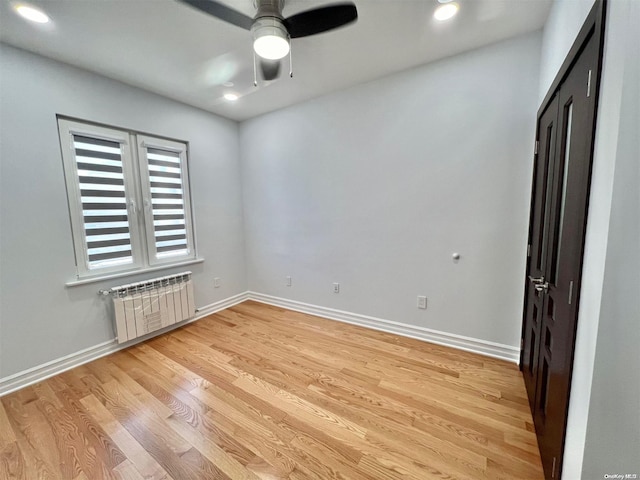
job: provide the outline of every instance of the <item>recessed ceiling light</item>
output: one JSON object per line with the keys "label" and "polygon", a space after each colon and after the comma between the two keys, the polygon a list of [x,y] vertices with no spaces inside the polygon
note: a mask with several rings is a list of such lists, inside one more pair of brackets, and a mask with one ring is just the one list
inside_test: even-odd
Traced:
{"label": "recessed ceiling light", "polygon": [[434,13],[434,18],[439,21],[444,21],[449,19],[456,15],[459,9],[459,5],[456,3],[450,2],[452,3],[447,3],[443,4],[436,9]]}
{"label": "recessed ceiling light", "polygon": [[33,22],[42,24],[47,23],[50,21],[49,17],[41,10],[31,6],[23,4],[17,4],[13,7],[16,12],[24,18]]}
{"label": "recessed ceiling light", "polygon": [[234,85],[234,83],[230,81],[226,81],[228,82],[223,83],[223,86],[228,87],[233,87]]}
{"label": "recessed ceiling light", "polygon": [[232,93],[228,93],[224,95],[224,97],[227,101],[231,101],[232,102],[238,100],[238,95]]}

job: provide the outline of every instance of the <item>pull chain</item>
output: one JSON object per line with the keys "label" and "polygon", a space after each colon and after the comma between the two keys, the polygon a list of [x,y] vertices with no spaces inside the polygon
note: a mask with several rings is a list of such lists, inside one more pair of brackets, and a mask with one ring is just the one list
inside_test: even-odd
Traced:
{"label": "pull chain", "polygon": [[289,71],[290,78],[293,78],[292,56],[292,44],[290,36],[289,38],[289,43],[290,47],[289,51],[290,69],[290,73]]}
{"label": "pull chain", "polygon": [[255,51],[253,51],[253,64],[254,82],[254,87],[258,87],[257,76],[256,57]]}

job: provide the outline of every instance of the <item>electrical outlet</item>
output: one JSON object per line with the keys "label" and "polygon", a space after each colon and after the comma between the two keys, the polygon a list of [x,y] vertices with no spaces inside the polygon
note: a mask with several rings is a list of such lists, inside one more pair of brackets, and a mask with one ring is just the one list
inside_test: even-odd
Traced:
{"label": "electrical outlet", "polygon": [[291,276],[286,276],[286,286],[290,287],[292,285],[292,281]]}
{"label": "electrical outlet", "polygon": [[333,283],[333,293],[339,294],[338,293],[340,292],[340,284],[338,283]]}
{"label": "electrical outlet", "polygon": [[420,309],[426,309],[427,307],[427,297],[425,296],[418,296],[417,299],[417,307]]}
{"label": "electrical outlet", "polygon": [[220,286],[220,279],[219,277],[215,277],[214,280],[214,288],[219,288]]}

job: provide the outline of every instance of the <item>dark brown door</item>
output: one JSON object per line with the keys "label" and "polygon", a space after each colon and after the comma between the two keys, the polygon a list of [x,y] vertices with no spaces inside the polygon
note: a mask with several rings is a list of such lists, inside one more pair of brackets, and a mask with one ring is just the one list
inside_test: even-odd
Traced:
{"label": "dark brown door", "polygon": [[600,38],[594,27],[577,49],[569,66],[538,118],[538,145],[534,171],[522,347],[521,352],[521,365],[533,416],[546,479],[560,479],[570,389],[576,328],[591,167],[593,152],[593,136],[597,103],[596,78],[600,63]]}

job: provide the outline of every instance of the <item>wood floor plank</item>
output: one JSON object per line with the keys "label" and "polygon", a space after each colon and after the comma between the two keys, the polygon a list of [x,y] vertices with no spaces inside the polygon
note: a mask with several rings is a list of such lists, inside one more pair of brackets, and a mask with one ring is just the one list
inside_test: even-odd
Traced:
{"label": "wood floor plank", "polygon": [[174,342],[167,338],[159,338],[149,342],[149,345],[162,354],[170,359],[195,373],[204,379],[212,383],[230,383],[234,381],[236,377],[224,368],[224,364],[209,363],[193,357],[189,350]]}
{"label": "wood floor plank", "polygon": [[52,404],[56,408],[63,408],[63,405],[56,393],[48,382],[45,381],[32,385],[32,387],[38,398],[38,399],[45,400]]}
{"label": "wood floor plank", "polygon": [[9,480],[10,479],[18,479],[27,478],[27,466],[23,455],[16,440],[12,442],[6,443],[0,448],[0,478]]}
{"label": "wood floor plank", "polygon": [[114,470],[122,474],[131,471],[130,464],[136,470],[139,475],[148,480],[163,480],[167,479],[167,473],[131,435],[117,420],[105,406],[93,395],[88,395],[81,400],[82,404],[89,413],[94,417],[95,421],[101,425],[104,430],[118,446],[127,458],[127,465],[121,467],[119,464]]}
{"label": "wood floor plank", "polygon": [[66,451],[68,457],[77,470],[78,476],[83,474],[89,478],[114,478],[110,473],[111,469],[124,460],[124,456],[116,449],[112,457],[110,450],[106,455],[86,428],[85,422],[76,415],[64,409],[57,409],[45,400],[38,400],[37,405],[53,432],[58,448]]}
{"label": "wood floor plank", "polygon": [[33,386],[28,386],[11,394],[12,403],[22,405],[27,404],[34,401],[38,399],[38,396]]}
{"label": "wood floor plank", "polygon": [[[357,462],[353,462],[341,455],[341,448],[323,443],[308,435],[301,435],[294,438],[291,443],[291,447],[295,450],[295,456],[299,464],[308,465],[307,470],[307,476],[315,476],[324,479],[367,480],[369,476],[358,470]],[[309,475],[310,470],[314,475]]]}
{"label": "wood floor plank", "polygon": [[108,383],[118,385],[118,388],[122,388],[127,394],[131,395],[141,404],[151,411],[160,418],[165,418],[172,415],[172,410],[165,405],[139,384],[125,372],[113,363],[109,362],[105,366],[115,380],[115,382]]}
{"label": "wood floor plank", "polygon": [[[126,457],[109,436],[89,413],[77,398],[72,395],[67,395],[68,391],[60,391],[57,396],[60,398],[63,409],[55,409],[55,405],[51,403],[45,398],[39,400],[40,409],[48,416],[54,416],[56,411],[64,415],[65,421],[72,421],[81,433],[85,448],[90,448],[95,452],[97,459],[97,464],[102,465],[104,464],[108,470],[111,470],[121,463],[126,460]],[[52,422],[52,428],[58,428],[58,425]],[[89,470],[84,470],[85,474],[89,474]]]}
{"label": "wood floor plank", "polygon": [[119,480],[145,480],[145,477],[137,470],[132,462],[127,459],[126,461],[117,466],[113,471],[114,476]]}
{"label": "wood floor plank", "polygon": [[535,480],[544,478],[522,376],[516,366],[500,360],[254,302],[250,300],[223,311],[0,398],[0,479],[98,480],[103,479],[142,480],[230,479],[235,480],[368,479]]}
{"label": "wood floor plank", "polygon": [[[288,392],[302,397],[318,406],[323,406],[335,414],[344,418],[364,424],[371,428],[377,428],[380,432],[388,437],[393,435],[394,432],[384,428],[382,425],[385,418],[384,413],[380,414],[382,418],[375,418],[370,414],[367,419],[362,416],[365,409],[370,410],[372,414],[377,415],[380,411],[380,405],[376,405],[375,402],[365,401],[354,405],[357,409],[358,415],[351,415],[342,408],[344,404],[336,402],[330,402],[334,398],[330,395],[326,398],[314,397],[306,394],[306,392],[290,387]],[[454,451],[458,450],[455,443],[448,442],[437,439],[426,433],[421,434],[396,422],[396,428],[400,430],[400,438],[406,440],[419,441],[419,437],[428,437],[435,446],[424,444],[422,454],[427,455],[434,452],[439,448],[442,450]],[[458,456],[475,465],[476,468],[485,466],[487,460],[470,452],[463,451],[458,453]],[[411,419],[407,416],[408,421],[404,423],[410,425]],[[346,398],[342,397],[342,401],[350,401]],[[364,397],[369,396],[365,392]],[[381,404],[386,403],[382,400]],[[301,428],[299,424],[297,428]]]}
{"label": "wood floor plank", "polygon": [[[239,445],[235,445],[232,439],[225,437],[208,419],[206,415],[210,409],[196,403],[195,399],[184,402],[168,391],[162,388],[161,379],[154,379],[144,374],[137,379],[138,383],[174,412],[164,420],[174,431],[192,445],[222,471],[231,478],[241,480],[254,480],[258,478],[237,461],[234,455],[242,449]],[[229,449],[231,445],[231,455],[225,448]],[[254,454],[249,458],[253,460]]]}
{"label": "wood floor plank", "polygon": [[20,448],[28,464],[36,465],[39,471],[45,472],[53,478],[73,478],[79,474],[81,469],[66,444],[58,442],[48,423],[33,401],[25,405],[21,404],[20,397],[16,397],[12,394],[2,398],[2,402],[8,415],[17,439]]}
{"label": "wood floor plank", "polygon": [[188,369],[145,344],[140,344],[123,352],[121,357],[113,360],[117,363],[122,358],[132,358],[140,364],[146,365],[147,369],[140,365],[143,370],[152,369],[155,375],[161,375],[179,388],[189,391],[202,385],[203,378]]}
{"label": "wood floor plank", "polygon": [[[212,422],[229,436],[234,438],[238,442],[242,444],[255,455],[250,463],[254,463],[255,458],[262,459],[257,463],[261,465],[269,464],[272,470],[277,478],[286,478],[291,471],[295,468],[296,462],[292,457],[288,447],[291,437],[268,418],[262,417],[260,421],[247,415],[240,407],[236,409],[223,402],[218,402],[218,408],[206,415]],[[251,471],[258,473],[255,469]]]}
{"label": "wood floor plank", "polygon": [[367,433],[366,429],[329,411],[297,396],[276,387],[258,378],[252,376],[237,379],[233,384],[240,388],[260,398],[264,398],[283,409],[288,415],[292,415],[311,424],[325,429],[335,436],[349,440],[355,437],[364,438]]}
{"label": "wood floor plank", "polygon": [[[365,473],[376,479],[387,480],[407,479],[408,480],[421,480],[425,478],[445,478],[441,472],[427,465],[419,464],[416,462],[410,465],[406,465],[405,462],[398,462],[388,456],[368,455],[363,456],[358,465]],[[450,478],[456,478],[449,475],[446,475]]]}
{"label": "wood floor plank", "polygon": [[5,447],[13,444],[17,442],[16,437],[4,407],[0,401],[0,449],[4,449]]}
{"label": "wood floor plank", "polygon": [[[286,416],[286,413],[272,406],[263,410],[255,407],[266,403],[261,399],[248,399],[243,395],[235,395],[212,384],[209,387],[193,391],[192,394],[206,402],[210,406],[211,410],[207,415],[218,423],[221,417],[234,423],[238,427],[244,428],[273,442],[287,444],[293,437],[292,433],[277,428],[277,422]],[[230,391],[235,393],[235,389]]]}
{"label": "wood floor plank", "polygon": [[[176,441],[172,434],[167,434],[168,426],[162,422],[151,420],[150,416],[131,415],[122,411],[112,400],[106,400],[107,406],[123,425],[129,433],[154,459],[173,478],[196,478],[199,474],[198,470],[181,461],[181,455],[189,451],[192,447],[185,441]],[[105,398],[103,394],[97,392],[96,396]]]}
{"label": "wood floor plank", "polygon": [[83,377],[94,374],[88,368],[89,364],[85,364],[60,374],[48,380],[47,381],[55,392],[63,390],[70,390],[78,398],[82,398],[90,393],[86,385],[82,380]]}
{"label": "wood floor plank", "polygon": [[362,451],[379,456],[381,453],[393,452],[398,456],[404,455],[408,447],[417,445],[416,456],[423,458],[430,458],[432,462],[441,463],[441,457],[446,457],[450,464],[450,470],[455,470],[454,465],[458,463],[462,463],[476,471],[482,470],[486,464],[486,460],[483,456],[467,450],[459,448],[455,443],[440,439],[426,432],[419,432],[411,427],[399,422],[394,422],[394,428],[389,428],[387,419],[374,408],[365,409],[357,405],[352,409],[345,409],[342,403],[335,402],[331,397],[307,397],[303,392],[295,391],[310,401],[322,406],[343,418],[367,427],[366,441],[352,440],[352,444]]}

